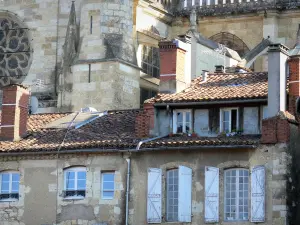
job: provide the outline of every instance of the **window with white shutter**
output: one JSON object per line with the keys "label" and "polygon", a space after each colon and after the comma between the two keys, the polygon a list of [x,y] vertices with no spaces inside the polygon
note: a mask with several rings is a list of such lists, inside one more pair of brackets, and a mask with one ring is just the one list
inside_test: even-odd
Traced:
{"label": "window with white shutter", "polygon": [[251,222],[264,222],[265,220],[265,167],[263,166],[257,166],[253,168],[252,167],[251,180]]}
{"label": "window with white shutter", "polygon": [[192,191],[192,169],[189,168],[184,166],[179,166],[179,173],[178,202],[178,220],[181,222],[191,222],[191,205],[192,201],[191,197]]}
{"label": "window with white shutter", "polygon": [[169,222],[191,222],[191,206],[192,198],[191,200],[192,188],[192,169],[184,166],[179,166],[178,169],[167,170],[167,197],[166,210],[167,214],[166,219]]}
{"label": "window with white shutter", "polygon": [[211,167],[205,167],[205,222],[208,223],[212,223],[219,222],[219,168]]}
{"label": "window with white shutter", "polygon": [[249,202],[248,198],[249,192],[249,171],[246,169],[230,169],[225,171],[224,176],[224,182],[225,186],[224,191],[225,191],[224,200],[225,204],[224,205],[225,219],[226,221],[249,220],[249,215],[248,211],[249,209]]}
{"label": "window with white shutter", "polygon": [[147,222],[150,223],[161,223],[161,204],[162,184],[162,173],[161,169],[157,168],[149,168],[148,171],[148,183],[147,204]]}
{"label": "window with white shutter", "polygon": [[166,205],[167,209],[166,208],[167,216],[166,218],[168,222],[173,222],[178,221],[178,176],[178,169],[167,170],[167,180],[166,185],[167,183],[167,201]]}

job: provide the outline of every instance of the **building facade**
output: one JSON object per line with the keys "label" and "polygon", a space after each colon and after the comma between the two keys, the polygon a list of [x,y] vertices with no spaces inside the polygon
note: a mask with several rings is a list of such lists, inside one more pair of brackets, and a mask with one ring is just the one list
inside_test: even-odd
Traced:
{"label": "building facade", "polygon": [[[105,113],[93,112],[41,114],[27,116],[23,106],[29,97],[28,89],[19,85],[5,86],[1,118],[0,165],[1,186],[0,199],[0,224],[7,225],[64,224],[83,224],[87,225],[106,224],[206,224],[258,224],[274,225],[297,224],[298,194],[298,171],[297,154],[299,132],[297,116],[299,112],[299,55],[295,48],[291,56],[284,45],[272,44],[268,50],[269,73],[241,72],[226,72],[222,70],[205,73],[193,81],[188,88],[176,93],[160,94],[146,102],[142,110],[109,111]],[[286,65],[289,66],[289,84],[287,89]],[[182,54],[175,48],[169,48],[177,54]]]}
{"label": "building facade", "polygon": [[[4,0],[0,3],[1,9],[2,43],[1,48],[3,53],[1,83],[2,87],[10,83],[19,83],[30,87],[30,92],[39,99],[39,108],[37,113],[46,112],[78,110],[87,105],[92,106],[99,110],[129,108],[139,107],[141,101],[156,94],[159,90],[160,61],[158,55],[158,43],[164,39],[172,39],[180,35],[188,33],[192,30],[200,32],[202,37],[224,45],[237,52],[242,59],[251,51],[253,55],[249,61],[242,64],[257,71],[267,71],[267,57],[265,52],[258,51],[257,47],[264,39],[274,42],[281,42],[292,49],[295,42],[299,19],[296,1],[252,1],[248,2],[240,1],[168,1],[121,1],[113,1],[109,3],[100,1],[84,1],[76,0],[73,5],[71,0],[21,2]],[[201,72],[198,67],[192,74],[196,76]],[[202,57],[199,64],[206,65]],[[211,70],[208,64],[207,69]]]}

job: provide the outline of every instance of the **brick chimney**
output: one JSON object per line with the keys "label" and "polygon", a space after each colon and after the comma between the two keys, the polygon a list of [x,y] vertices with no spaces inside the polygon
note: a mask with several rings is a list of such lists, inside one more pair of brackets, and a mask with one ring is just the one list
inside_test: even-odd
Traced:
{"label": "brick chimney", "polygon": [[300,96],[300,83],[299,85],[300,79],[300,55],[293,55],[295,56],[291,56],[290,60],[288,61],[289,67],[289,106],[288,111],[293,115],[297,116],[296,111],[296,102],[297,100]]}
{"label": "brick chimney", "polygon": [[174,93],[182,90],[178,90],[182,84],[183,90],[185,87],[185,69],[186,53],[187,49],[186,44],[180,40],[176,39],[172,41],[163,41],[159,43],[160,53],[160,92],[165,93]]}
{"label": "brick chimney", "polygon": [[28,116],[29,93],[28,89],[22,86],[18,85],[9,85],[11,86],[4,87],[3,90],[2,112],[1,115],[1,131],[0,135],[1,139],[5,140],[9,140],[16,141],[21,139],[26,133],[27,120]]}
{"label": "brick chimney", "polygon": [[137,137],[142,138],[149,137],[151,134],[154,128],[155,118],[154,119],[155,115],[154,103],[144,103],[144,106],[143,111],[138,114],[135,121],[135,133]]}

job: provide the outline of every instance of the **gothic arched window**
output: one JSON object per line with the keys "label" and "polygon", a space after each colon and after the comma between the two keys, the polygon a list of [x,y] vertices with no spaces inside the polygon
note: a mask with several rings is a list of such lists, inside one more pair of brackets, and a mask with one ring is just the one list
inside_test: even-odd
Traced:
{"label": "gothic arched window", "polygon": [[235,35],[230,33],[225,32],[221,32],[210,37],[209,39],[210,39],[218,43],[222,44],[231,49],[236,51],[240,56],[242,58],[249,50],[249,49],[245,43],[239,38]]}
{"label": "gothic arched window", "polygon": [[159,49],[154,47],[144,45],[143,47],[142,45],[142,70],[143,72],[156,78],[159,78],[160,72],[160,60]]}
{"label": "gothic arched window", "polygon": [[3,18],[2,19],[0,15],[0,87],[2,87],[10,84],[21,83],[25,78],[29,70],[31,62],[32,52],[27,28],[23,26],[15,20],[11,19],[11,17]]}

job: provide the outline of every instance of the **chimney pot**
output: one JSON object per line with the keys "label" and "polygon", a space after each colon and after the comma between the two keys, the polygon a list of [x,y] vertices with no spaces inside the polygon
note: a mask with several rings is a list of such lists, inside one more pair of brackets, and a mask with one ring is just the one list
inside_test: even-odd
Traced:
{"label": "chimney pot", "polygon": [[207,81],[208,75],[208,71],[206,70],[202,70],[202,79],[205,83]]}
{"label": "chimney pot", "polygon": [[223,65],[216,65],[215,68],[215,73],[224,73],[225,72],[224,67]]}

